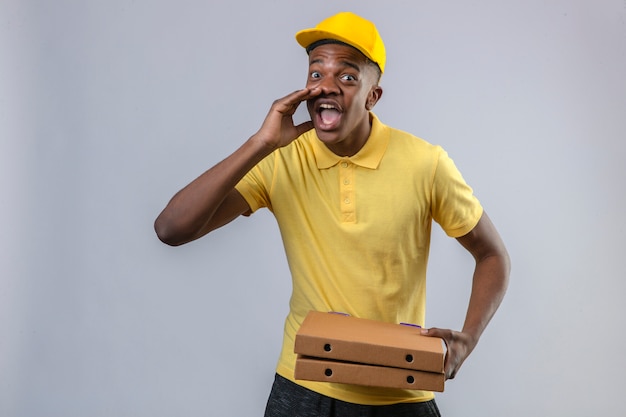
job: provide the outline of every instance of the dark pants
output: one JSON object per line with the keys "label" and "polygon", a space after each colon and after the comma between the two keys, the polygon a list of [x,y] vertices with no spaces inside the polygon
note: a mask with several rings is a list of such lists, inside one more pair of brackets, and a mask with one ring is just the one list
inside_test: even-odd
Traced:
{"label": "dark pants", "polygon": [[373,406],[354,404],[333,399],[319,394],[298,385],[280,376],[276,375],[265,413],[265,417],[423,417],[440,417],[440,413],[434,400],[415,403],[402,403],[390,405]]}

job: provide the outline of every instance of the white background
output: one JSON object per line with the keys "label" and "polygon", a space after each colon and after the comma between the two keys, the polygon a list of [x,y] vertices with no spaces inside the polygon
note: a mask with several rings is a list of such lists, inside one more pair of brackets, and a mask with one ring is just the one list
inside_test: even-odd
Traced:
{"label": "white background", "polygon": [[[289,276],[276,224],[267,211],[243,218],[201,240],[176,249],[160,244],[151,228],[154,219],[174,192],[234,150],[258,128],[273,100],[304,86],[307,57],[292,36],[340,10],[351,10],[376,22],[389,51],[383,98],[374,110],[383,121],[445,147],[475,190],[508,245],[513,263],[512,281],[504,303],[461,372],[437,399],[446,416],[587,416],[620,414],[623,404],[626,339],[624,335],[625,255],[626,59],[626,0],[334,1],[136,1],[1,0],[0,15],[0,416],[262,416],[280,345],[290,288]],[[435,227],[429,271],[428,326],[460,328],[465,314],[473,262],[461,247]]]}

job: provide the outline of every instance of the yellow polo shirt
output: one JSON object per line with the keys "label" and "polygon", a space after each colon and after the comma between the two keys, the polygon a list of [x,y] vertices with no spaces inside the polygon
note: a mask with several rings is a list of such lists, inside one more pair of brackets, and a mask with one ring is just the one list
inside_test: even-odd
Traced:
{"label": "yellow polo shirt", "polygon": [[290,311],[286,319],[282,352],[277,367],[277,374],[322,394],[348,402],[377,405],[433,399],[433,392],[376,388],[342,384],[294,380],[293,373],[296,357],[293,351],[295,334],[309,310],[343,312],[354,316],[396,323],[404,322],[425,325],[426,274],[432,220],[436,221],[450,237],[464,236],[476,225],[482,214],[482,207],[443,148],[383,124],[371,113],[372,127],[369,139],[361,150],[353,157],[341,157],[334,154],[318,139],[314,129],[306,132],[289,145],[275,151],[250,171],[236,187],[253,211],[266,207],[273,212],[280,229],[293,282]]}

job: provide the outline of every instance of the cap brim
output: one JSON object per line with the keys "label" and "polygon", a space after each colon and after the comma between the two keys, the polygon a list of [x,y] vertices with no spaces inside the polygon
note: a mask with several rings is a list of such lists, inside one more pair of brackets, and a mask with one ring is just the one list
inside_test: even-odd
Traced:
{"label": "cap brim", "polygon": [[302,47],[306,48],[317,41],[329,39],[340,41],[355,48],[365,55],[369,59],[374,62],[376,62],[371,55],[359,45],[335,33],[327,31],[323,31],[316,29],[306,29],[299,32],[295,35],[296,40]]}

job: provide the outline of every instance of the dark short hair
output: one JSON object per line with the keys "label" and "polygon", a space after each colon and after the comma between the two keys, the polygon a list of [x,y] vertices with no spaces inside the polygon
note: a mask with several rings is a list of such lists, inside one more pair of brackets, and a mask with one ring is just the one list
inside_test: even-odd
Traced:
{"label": "dark short hair", "polygon": [[370,65],[374,67],[376,71],[377,77],[377,81],[380,81],[382,74],[380,67],[377,63],[373,61],[366,56],[360,51],[356,48],[351,45],[341,41],[334,39],[323,39],[312,43],[306,49],[307,54],[310,54],[311,51],[319,46],[330,44],[335,44],[347,46],[352,48],[358,51],[365,59],[368,65]]}

